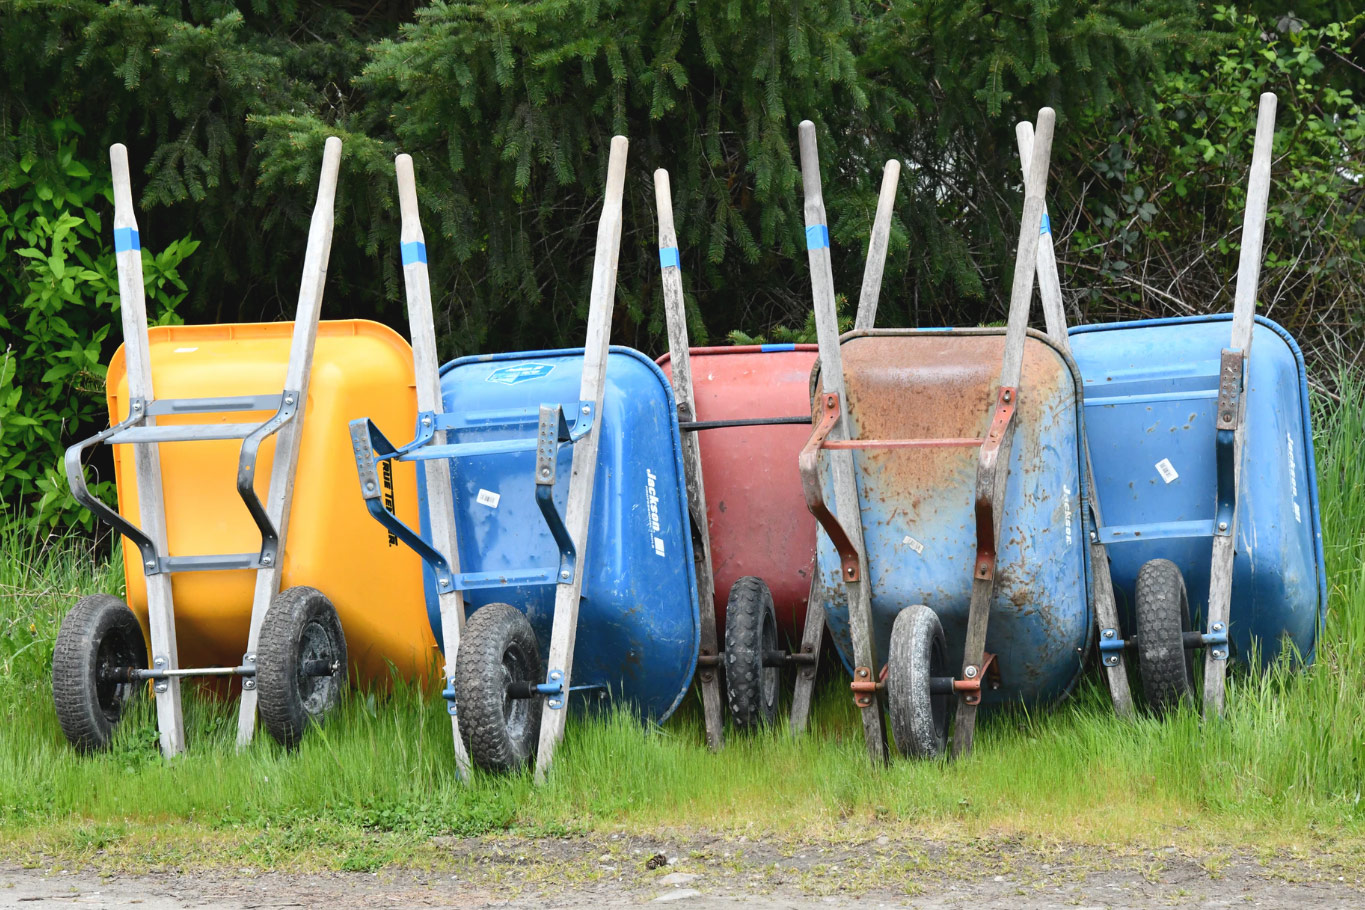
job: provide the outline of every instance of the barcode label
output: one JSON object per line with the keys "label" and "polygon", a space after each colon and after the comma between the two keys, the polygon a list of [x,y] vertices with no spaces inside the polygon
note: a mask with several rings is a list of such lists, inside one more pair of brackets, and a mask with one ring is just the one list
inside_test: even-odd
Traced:
{"label": "barcode label", "polygon": [[1178,478],[1178,474],[1169,459],[1164,458],[1155,464],[1155,468],[1165,483],[1169,484]]}

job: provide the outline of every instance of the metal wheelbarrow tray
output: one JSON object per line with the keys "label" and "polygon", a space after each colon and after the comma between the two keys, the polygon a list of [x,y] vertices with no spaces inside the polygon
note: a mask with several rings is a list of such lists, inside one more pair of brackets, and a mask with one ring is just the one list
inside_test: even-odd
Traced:
{"label": "metal wheelbarrow tray", "polygon": [[[586,548],[572,689],[605,693],[630,703],[647,719],[661,721],[671,715],[687,691],[695,669],[699,642],[699,620],[675,404],[666,378],[652,361],[632,349],[613,346],[608,353],[605,389],[599,427],[601,438]],[[482,576],[481,586],[465,590],[467,612],[495,603],[508,603],[527,614],[545,660],[555,603],[555,583],[563,565],[572,565],[572,550],[566,555],[550,526],[567,506],[572,445],[561,445],[557,457],[552,516],[535,499],[537,454],[533,447],[494,455],[471,454],[451,460],[451,470],[461,572]],[[441,392],[450,445],[503,443],[534,436],[541,404],[558,402],[567,416],[578,412],[583,351],[574,349],[464,357],[441,369]],[[424,568],[429,617],[438,638],[441,634],[437,590],[430,565]],[[428,524],[425,487],[418,486],[424,527]]]}
{"label": "metal wheelbarrow tray", "polygon": [[[1097,532],[1108,548],[1112,577],[1128,629],[1133,631],[1137,576],[1152,559],[1168,559],[1180,569],[1188,595],[1189,622],[1198,629],[1207,613],[1212,544],[1219,498],[1214,439],[1221,349],[1226,345],[1231,314],[1073,327],[1070,331],[1071,348],[1085,382],[1086,429],[1105,523]],[[1245,399],[1247,443],[1236,497],[1239,511],[1228,633],[1232,659],[1249,662],[1255,649],[1263,668],[1290,647],[1296,663],[1312,663],[1327,599],[1307,382],[1302,355],[1292,337],[1276,323],[1257,316],[1253,332],[1255,356],[1248,359]]]}
{"label": "metal wheelbarrow tray", "polygon": [[[979,445],[989,430],[1005,330],[985,328],[945,330],[876,330],[846,334],[841,340],[846,388],[846,421],[852,443],[824,443],[855,449],[855,471],[871,587],[874,638],[878,655],[889,654],[892,625],[902,608],[923,603],[939,616],[947,644],[947,666],[961,662],[977,549],[978,528],[973,520],[973,496]],[[1070,359],[1042,334],[1030,331],[1024,349],[1023,372],[997,554],[996,581],[986,650],[994,655],[994,674],[983,689],[982,703],[1050,701],[1068,692],[1081,673],[1092,627],[1087,584],[1079,375]],[[841,557],[827,535],[820,535],[816,579],[833,641],[850,672],[854,665]],[[827,470],[821,472],[825,500],[834,501]]]}
{"label": "metal wheelbarrow tray", "polygon": [[[697,429],[717,422],[723,425],[699,436],[703,477],[706,487],[716,603],[725,603],[735,582],[746,575],[764,579],[772,594],[779,633],[794,647],[801,643],[814,560],[815,522],[801,498],[800,477],[792,456],[802,448],[811,431],[808,420],[792,425],[764,422],[749,427],[729,423],[780,415],[805,415],[809,410],[809,379],[819,351],[814,344],[770,344],[726,347],[691,347]],[[671,378],[669,354],[657,361]]]}

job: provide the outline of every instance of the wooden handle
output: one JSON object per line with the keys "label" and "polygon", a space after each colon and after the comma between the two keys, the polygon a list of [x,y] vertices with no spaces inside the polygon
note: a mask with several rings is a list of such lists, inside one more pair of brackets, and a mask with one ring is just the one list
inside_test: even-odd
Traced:
{"label": "wooden handle", "polygon": [[399,154],[394,161],[398,188],[401,224],[400,238],[402,242],[424,242],[424,237],[420,222],[413,160],[409,154]]}
{"label": "wooden handle", "polygon": [[874,328],[889,240],[890,226],[901,167],[899,160],[891,159],[886,162],[875,216],[869,240],[868,253],[855,324],[855,331]]}
{"label": "wooden handle", "polygon": [[1249,176],[1234,304],[1232,347],[1245,351],[1250,347],[1261,264],[1265,222],[1267,210],[1277,98],[1274,93],[1267,92],[1260,96],[1253,155]]}
{"label": "wooden handle", "polygon": [[659,168],[654,173],[654,181],[659,230],[659,249],[677,248],[677,243],[671,198],[671,189],[669,175],[665,169]]}
{"label": "wooden handle", "polygon": [[[1059,273],[1055,257],[1053,238],[1050,228],[1040,234],[1036,260],[1038,273],[1037,280],[1044,313],[1047,332],[1050,338],[1066,351],[1070,352],[1064,304],[1062,298]],[[1033,124],[1027,120],[1016,124],[1016,135],[1022,172],[1026,177],[1029,172],[1034,134]],[[1045,217],[1049,215],[1045,204],[1043,211]]]}
{"label": "wooden handle", "polygon": [[113,181],[115,216],[114,224],[115,228],[136,227],[136,220],[133,206],[127,149],[122,143],[116,143],[111,146],[109,151]]}
{"label": "wooden handle", "polygon": [[1039,110],[1031,158],[1025,182],[1025,193],[1011,294],[1000,386],[1017,387],[1022,372],[1023,344],[1026,331],[1036,269],[1036,260],[1056,112],[1046,107]]}

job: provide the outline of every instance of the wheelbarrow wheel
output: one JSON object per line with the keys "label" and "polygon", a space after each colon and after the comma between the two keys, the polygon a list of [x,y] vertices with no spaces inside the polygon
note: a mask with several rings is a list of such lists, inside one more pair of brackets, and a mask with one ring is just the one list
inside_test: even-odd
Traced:
{"label": "wheelbarrow wheel", "polygon": [[743,731],[775,723],[780,682],[780,666],[765,666],[765,656],[779,650],[774,603],[769,587],[758,577],[746,576],[739,578],[731,588],[726,610],[724,663],[728,703],[735,726]]}
{"label": "wheelbarrow wheel", "polygon": [[89,753],[109,747],[114,729],[128,704],[145,684],[115,675],[115,671],[148,668],[147,653],[141,628],[134,614],[122,600],[108,594],[95,594],[80,599],[62,621],[54,648],[52,667],[52,689],[55,708],[64,735],[77,750]]}
{"label": "wheelbarrow wheel", "polygon": [[535,633],[524,613],[507,604],[494,602],[479,609],[468,620],[457,651],[455,685],[460,730],[473,763],[485,770],[497,772],[514,771],[526,765],[534,754],[539,736],[542,702],[539,698],[512,697],[512,683],[536,685],[544,681],[541,658]]}
{"label": "wheelbarrow wheel", "polygon": [[327,715],[339,702],[347,680],[347,650],[341,623],[333,605],[323,593],[312,587],[296,586],[282,591],[272,599],[261,627],[256,655],[258,707],[261,724],[277,742],[289,749],[295,748],[310,725],[322,723]]}
{"label": "wheelbarrow wheel", "polygon": [[1187,593],[1180,569],[1170,560],[1155,559],[1144,564],[1139,573],[1136,586],[1136,619],[1140,676],[1148,705],[1158,715],[1174,710],[1181,701],[1194,697],[1193,654],[1184,646],[1184,633],[1191,629]]}
{"label": "wheelbarrow wheel", "polygon": [[890,642],[886,688],[893,737],[898,750],[907,757],[932,758],[940,755],[945,750],[951,693],[934,694],[931,687],[933,677],[951,677],[947,660],[945,636],[939,618],[933,610],[923,605],[913,605],[900,611],[894,622]]}

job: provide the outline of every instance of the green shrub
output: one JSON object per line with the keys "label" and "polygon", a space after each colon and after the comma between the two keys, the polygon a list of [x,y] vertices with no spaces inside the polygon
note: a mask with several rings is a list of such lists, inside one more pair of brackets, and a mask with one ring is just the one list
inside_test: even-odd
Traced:
{"label": "green shrub", "polygon": [[1091,160],[1081,180],[1060,183],[1074,193],[1054,208],[1054,221],[1077,225],[1061,255],[1080,308],[1129,316],[1182,315],[1229,310],[1240,250],[1241,229],[1259,93],[1273,90],[1279,99],[1258,311],[1286,325],[1304,346],[1322,381],[1330,383],[1333,366],[1355,362],[1365,337],[1365,313],[1357,304],[1365,290],[1365,217],[1361,177],[1365,172],[1365,107],[1349,87],[1358,76],[1348,65],[1365,16],[1315,26],[1294,18],[1262,18],[1219,5],[1211,16],[1226,38],[1220,50],[1197,64],[1172,69],[1154,85],[1154,109],[1118,125],[1102,111],[1091,111],[1079,126]]}
{"label": "green shrub", "polygon": [[[81,129],[71,119],[59,119],[47,125],[58,154],[50,157],[23,157],[0,176],[0,296],[5,302],[0,311],[0,507],[14,514],[0,516],[38,531],[71,521],[89,528],[92,518],[75,504],[62,472],[61,457],[66,445],[105,423],[104,368],[119,333],[110,338],[119,302],[116,263],[104,221],[113,201],[108,166],[90,164],[77,154]],[[186,294],[177,267],[199,244],[187,237],[171,243],[158,253],[143,249],[143,262],[149,315],[159,324],[178,322],[176,307]],[[98,485],[97,492],[109,493],[107,480]]]}

